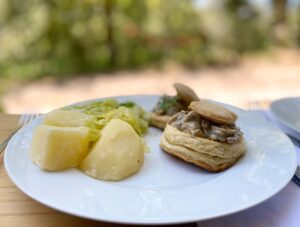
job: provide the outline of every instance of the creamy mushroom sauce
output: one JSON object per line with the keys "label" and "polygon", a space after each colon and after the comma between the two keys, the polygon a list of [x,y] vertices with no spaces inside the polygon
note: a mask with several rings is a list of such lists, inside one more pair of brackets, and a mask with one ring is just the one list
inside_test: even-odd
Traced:
{"label": "creamy mushroom sauce", "polygon": [[197,112],[193,111],[181,111],[173,116],[169,122],[169,124],[175,127],[180,131],[188,133],[193,136],[197,137],[206,138],[215,141],[232,144],[239,142],[243,134],[240,130],[235,124],[231,125],[227,125],[219,124],[215,123],[200,116]]}

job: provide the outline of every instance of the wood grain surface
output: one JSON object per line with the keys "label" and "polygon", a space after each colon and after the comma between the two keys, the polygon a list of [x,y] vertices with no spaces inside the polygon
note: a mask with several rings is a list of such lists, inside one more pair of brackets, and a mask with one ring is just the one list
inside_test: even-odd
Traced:
{"label": "wood grain surface", "polygon": [[[3,158],[4,151],[0,156],[0,227],[13,227],[17,226],[28,227],[57,227],[55,226],[64,227],[91,226],[99,227],[97,226],[106,227],[129,226],[127,225],[113,224],[111,223],[94,221],[85,219],[62,213],[36,202],[19,190],[8,177],[4,167]],[[9,115],[0,113],[0,143],[17,127],[20,115]],[[182,225],[182,226],[193,227],[198,226],[194,223]]]}

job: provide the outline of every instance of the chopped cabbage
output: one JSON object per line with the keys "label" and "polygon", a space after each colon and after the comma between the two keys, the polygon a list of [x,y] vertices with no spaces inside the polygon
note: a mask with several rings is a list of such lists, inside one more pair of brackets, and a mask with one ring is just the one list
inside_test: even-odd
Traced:
{"label": "chopped cabbage", "polygon": [[125,121],[131,125],[139,135],[143,135],[147,132],[149,124],[149,117],[148,113],[135,103],[131,102],[118,103],[116,99],[105,99],[107,100],[94,102],[83,105],[77,105],[64,108],[65,110],[78,111],[85,114],[95,117],[86,121],[86,126],[89,127],[94,140],[98,139],[99,131],[112,119],[120,119]]}
{"label": "chopped cabbage", "polygon": [[63,109],[70,110],[75,110],[91,115],[96,116],[96,117],[100,115],[116,109],[119,105],[116,99],[106,99],[106,100],[93,102],[87,104],[81,105],[75,105],[67,107],[66,107]]}

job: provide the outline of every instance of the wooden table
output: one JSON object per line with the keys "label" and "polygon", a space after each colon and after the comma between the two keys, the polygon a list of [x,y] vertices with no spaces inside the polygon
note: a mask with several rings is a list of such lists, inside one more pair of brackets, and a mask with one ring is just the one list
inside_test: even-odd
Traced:
{"label": "wooden table", "polygon": [[[16,226],[29,227],[51,227],[58,226],[62,227],[91,226],[111,227],[122,226],[129,226],[127,225],[123,225],[93,221],[77,217],[60,212],[45,206],[33,200],[18,189],[9,178],[5,170],[3,162],[3,152],[0,156],[0,227],[12,227]],[[20,115],[12,115],[0,114],[0,143],[16,128]],[[189,227],[193,227],[197,226],[195,223],[182,225]]]}

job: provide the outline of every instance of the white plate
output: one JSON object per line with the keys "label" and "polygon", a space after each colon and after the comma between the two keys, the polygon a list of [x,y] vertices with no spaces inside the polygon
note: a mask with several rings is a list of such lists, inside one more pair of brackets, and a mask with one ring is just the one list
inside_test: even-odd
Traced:
{"label": "white plate", "polygon": [[[239,115],[238,124],[244,132],[247,143],[247,153],[231,168],[220,173],[208,173],[195,166],[183,162],[165,153],[159,148],[160,130],[151,127],[146,137],[147,142],[151,149],[145,156],[145,163],[141,170],[136,174],[129,178],[119,182],[108,182],[92,179],[76,169],[53,173],[41,170],[29,160],[29,149],[34,127],[40,123],[41,119],[37,120],[19,131],[10,142],[6,150],[4,159],[7,172],[11,179],[21,190],[34,199],[48,206],[67,213],[91,219],[121,223],[142,224],[171,224],[198,221],[221,216],[237,212],[261,203],[275,194],[285,186],[291,180],[296,168],[296,157],[293,145],[286,136],[270,124],[246,111],[233,107],[229,107]],[[129,96],[127,97],[115,97],[120,101],[131,100],[141,105],[147,110],[151,110],[157,101],[158,96]]]}
{"label": "white plate", "polygon": [[300,140],[300,97],[288,97],[290,98],[285,98],[277,100],[271,103],[270,108],[270,117],[271,117],[273,121],[275,121],[282,130],[289,135],[299,140]]}

